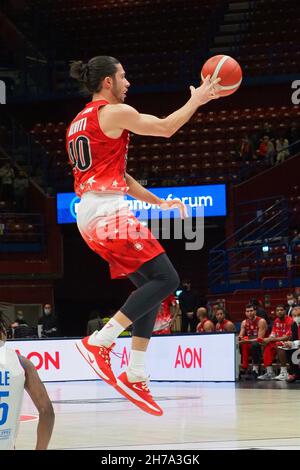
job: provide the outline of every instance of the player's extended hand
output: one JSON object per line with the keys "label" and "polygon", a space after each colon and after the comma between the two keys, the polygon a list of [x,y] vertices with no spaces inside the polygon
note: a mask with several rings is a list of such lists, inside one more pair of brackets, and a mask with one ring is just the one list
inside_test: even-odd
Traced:
{"label": "player's extended hand", "polygon": [[243,336],[245,337],[241,337],[237,338],[239,339],[239,344],[249,343],[249,337],[247,336]]}
{"label": "player's extended hand", "polygon": [[271,342],[273,342],[273,337],[268,337],[266,338],[261,338],[261,343],[265,345]]}
{"label": "player's extended hand", "polygon": [[188,214],[186,206],[180,199],[174,199],[172,200],[161,200],[161,202],[159,205],[159,207],[163,210],[169,210],[174,208],[178,208],[180,213],[181,219],[188,217]]}
{"label": "player's extended hand", "polygon": [[207,75],[200,87],[195,88],[194,86],[190,86],[191,97],[196,100],[199,106],[205,104],[213,99],[217,99],[221,96],[217,93],[220,91],[220,87],[218,84],[221,78],[216,78],[215,80],[211,80],[211,76]]}

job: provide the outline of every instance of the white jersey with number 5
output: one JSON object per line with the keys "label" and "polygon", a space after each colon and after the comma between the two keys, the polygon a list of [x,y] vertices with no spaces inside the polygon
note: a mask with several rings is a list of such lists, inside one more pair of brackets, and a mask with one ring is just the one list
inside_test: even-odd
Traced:
{"label": "white jersey with number 5", "polygon": [[15,351],[7,348],[5,344],[0,347],[0,450],[10,450],[14,449],[15,440],[17,435],[25,381],[25,372]]}

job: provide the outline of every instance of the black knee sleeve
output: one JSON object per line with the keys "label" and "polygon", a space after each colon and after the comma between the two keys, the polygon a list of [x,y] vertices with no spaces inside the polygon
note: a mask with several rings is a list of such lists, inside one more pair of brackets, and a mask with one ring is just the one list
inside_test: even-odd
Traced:
{"label": "black knee sleeve", "polygon": [[[177,273],[169,259],[165,253],[164,253],[145,263],[141,267],[136,273],[133,273],[132,281],[139,286],[128,298],[124,304],[120,309],[133,323],[139,319],[148,315],[150,316],[149,321],[149,326],[146,328],[147,321],[145,319],[145,330],[147,330],[147,336],[149,336],[150,325],[152,325],[152,330],[155,320],[155,310],[160,303],[178,287],[180,281]],[[145,282],[142,281],[144,277]],[[139,325],[139,330],[141,329]]]}

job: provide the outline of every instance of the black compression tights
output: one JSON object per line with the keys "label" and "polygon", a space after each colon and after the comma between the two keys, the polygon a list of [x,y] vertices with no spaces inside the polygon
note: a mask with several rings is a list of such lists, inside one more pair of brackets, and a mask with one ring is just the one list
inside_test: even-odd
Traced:
{"label": "black compression tights", "polygon": [[145,263],[135,272],[127,276],[137,288],[134,292],[132,292],[120,310],[125,315],[133,322],[132,332],[132,336],[136,336],[149,339],[151,337],[157,313],[161,302],[177,288],[179,284],[179,277],[166,253],[163,253]]}

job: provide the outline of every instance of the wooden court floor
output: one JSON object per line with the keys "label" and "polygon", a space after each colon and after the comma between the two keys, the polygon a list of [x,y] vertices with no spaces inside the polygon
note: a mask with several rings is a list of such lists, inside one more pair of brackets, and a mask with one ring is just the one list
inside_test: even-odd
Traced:
{"label": "wooden court floor", "polygon": [[[150,387],[153,395],[164,409],[164,415],[160,417],[151,416],[140,410],[121,396],[112,388],[100,381],[88,382],[63,382],[46,384],[56,415],[56,421],[50,449],[178,449],[247,449],[251,448],[272,449],[300,449],[300,384],[292,385],[274,382],[260,383],[255,382],[225,383],[189,383],[151,382]],[[25,421],[20,424],[19,434],[16,445],[17,449],[30,449],[34,448],[37,421]],[[26,415],[37,414],[26,393],[21,414]]]}

